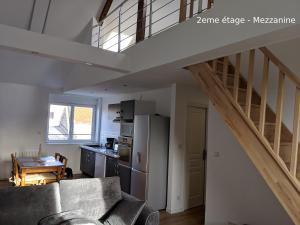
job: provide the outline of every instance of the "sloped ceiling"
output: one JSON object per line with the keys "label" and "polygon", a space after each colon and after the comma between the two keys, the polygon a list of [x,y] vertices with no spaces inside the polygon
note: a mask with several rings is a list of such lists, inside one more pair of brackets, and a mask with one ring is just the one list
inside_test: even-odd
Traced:
{"label": "sloped ceiling", "polygon": [[24,29],[28,29],[30,21],[30,17],[31,15],[34,2],[34,0],[0,0],[0,23],[7,25],[16,27]]}
{"label": "sloped ceiling", "polygon": [[[29,30],[32,15],[34,10],[40,10],[42,11],[37,18],[39,20],[44,20],[46,17],[40,14],[46,14],[48,5],[49,5],[49,10],[45,26],[44,33],[55,36],[67,39],[76,40],[88,25],[92,18],[97,16],[97,15],[104,5],[105,0],[50,0],[50,6],[49,4],[49,0],[36,0],[36,4],[34,0],[0,0],[0,23],[3,24]],[[38,3],[43,4],[44,10],[40,7],[36,7]],[[44,21],[39,21],[43,24],[44,24]]]}

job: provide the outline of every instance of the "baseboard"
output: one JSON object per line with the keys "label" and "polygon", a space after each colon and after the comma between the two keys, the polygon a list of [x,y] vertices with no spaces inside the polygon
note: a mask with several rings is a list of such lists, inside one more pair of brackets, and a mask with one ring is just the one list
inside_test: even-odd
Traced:
{"label": "baseboard", "polygon": [[183,208],[177,209],[171,209],[167,208],[166,211],[167,212],[170,214],[175,214],[179,213],[184,212],[184,209]]}

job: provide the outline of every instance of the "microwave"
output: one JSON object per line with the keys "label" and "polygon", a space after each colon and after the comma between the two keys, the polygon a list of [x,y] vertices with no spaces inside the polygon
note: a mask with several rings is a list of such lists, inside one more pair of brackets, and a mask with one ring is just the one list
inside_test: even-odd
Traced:
{"label": "microwave", "polygon": [[122,165],[126,166],[131,167],[132,157],[132,147],[133,139],[129,137],[119,137],[118,141],[119,141],[118,145],[119,163],[121,165]]}
{"label": "microwave", "polygon": [[133,137],[134,131],[134,123],[131,123],[121,122],[120,127],[120,136],[127,137]]}

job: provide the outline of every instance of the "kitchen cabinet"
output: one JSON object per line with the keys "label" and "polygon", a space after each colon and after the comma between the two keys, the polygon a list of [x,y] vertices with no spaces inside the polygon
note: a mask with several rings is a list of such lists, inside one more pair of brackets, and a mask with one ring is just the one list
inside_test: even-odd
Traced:
{"label": "kitchen cabinet", "polygon": [[80,170],[84,173],[88,175],[93,177],[94,176],[95,168],[95,160],[96,154],[95,152],[84,149],[81,149],[81,155]]}
{"label": "kitchen cabinet", "polygon": [[134,120],[135,104],[135,102],[134,100],[130,100],[128,101],[122,101],[120,105],[120,116],[122,121],[126,121],[131,122]]}
{"label": "kitchen cabinet", "polygon": [[102,178],[103,177],[107,177],[118,176],[119,172],[118,159],[113,157],[108,156],[94,151],[88,150],[90,149],[81,148],[81,157],[80,168],[83,173],[92,177]]}
{"label": "kitchen cabinet", "polygon": [[95,166],[94,177],[98,178],[102,178],[106,176],[106,172],[107,158],[106,156],[102,154],[96,153],[95,162]]}
{"label": "kitchen cabinet", "polygon": [[134,116],[137,115],[154,114],[155,112],[155,103],[150,101],[143,101],[133,100],[130,100],[126,101],[121,101],[120,106],[120,113],[121,123],[124,122],[133,122],[134,120]]}
{"label": "kitchen cabinet", "polygon": [[131,190],[131,168],[124,165],[119,165],[119,173],[121,188],[122,191],[126,193],[130,194]]}
{"label": "kitchen cabinet", "polygon": [[108,177],[119,176],[119,169],[118,160],[114,158],[107,157],[106,162],[106,171],[105,176]]}

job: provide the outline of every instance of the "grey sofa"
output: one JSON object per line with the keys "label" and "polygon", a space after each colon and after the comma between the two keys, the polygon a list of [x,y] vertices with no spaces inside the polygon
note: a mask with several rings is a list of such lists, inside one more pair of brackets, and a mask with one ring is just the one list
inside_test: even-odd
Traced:
{"label": "grey sofa", "polygon": [[[130,207],[141,201],[138,200],[131,196],[121,192],[120,185],[119,177],[111,178],[97,178],[69,180],[63,180],[58,183],[54,183],[43,186],[16,187],[0,188],[0,225],[37,225],[41,219],[51,215],[56,215],[63,212],[75,210],[80,210],[88,218],[97,220],[106,225],[100,218],[114,217],[118,219],[121,217],[125,224],[129,224],[126,219],[130,213]],[[149,207],[140,203],[141,209],[134,221],[134,225],[159,225],[159,212],[153,210]],[[114,223],[112,219],[109,224]]]}

